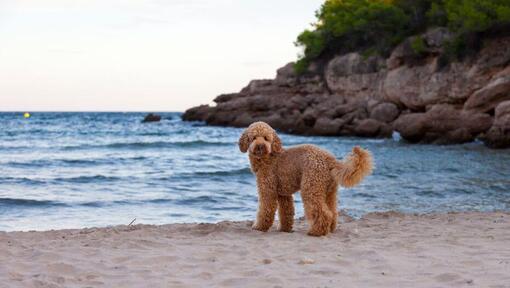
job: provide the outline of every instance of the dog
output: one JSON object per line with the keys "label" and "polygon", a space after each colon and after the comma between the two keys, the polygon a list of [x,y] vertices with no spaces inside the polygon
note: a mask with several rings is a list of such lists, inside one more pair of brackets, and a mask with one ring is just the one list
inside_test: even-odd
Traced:
{"label": "dog", "polygon": [[293,193],[300,191],[304,206],[305,216],[309,226],[308,235],[315,236],[323,236],[336,230],[338,214],[337,207],[337,194],[338,186],[352,187],[358,184],[363,178],[371,173],[373,168],[373,161],[370,152],[359,147],[354,147],[351,154],[342,161],[338,161],[332,154],[314,145],[301,145],[283,149],[281,141],[274,129],[265,122],[254,122],[241,135],[238,143],[240,151],[244,153],[248,152],[252,171],[256,177],[258,192],[258,208],[256,220],[252,227],[253,229],[265,232],[272,226],[277,209],[280,223],[279,230],[283,232],[292,232],[294,217],[294,208]]}

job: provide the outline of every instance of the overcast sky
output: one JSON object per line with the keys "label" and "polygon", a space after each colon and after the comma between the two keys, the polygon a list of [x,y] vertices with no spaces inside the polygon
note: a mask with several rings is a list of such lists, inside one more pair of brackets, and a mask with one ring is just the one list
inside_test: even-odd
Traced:
{"label": "overcast sky", "polygon": [[62,0],[0,0],[0,110],[35,111],[43,110],[124,111],[148,110],[163,111],[180,111],[198,104],[208,104],[218,94],[238,91],[252,79],[274,77],[277,68],[295,59],[299,51],[293,43],[298,33],[309,26],[323,0],[151,0],[86,0],[82,1]]}

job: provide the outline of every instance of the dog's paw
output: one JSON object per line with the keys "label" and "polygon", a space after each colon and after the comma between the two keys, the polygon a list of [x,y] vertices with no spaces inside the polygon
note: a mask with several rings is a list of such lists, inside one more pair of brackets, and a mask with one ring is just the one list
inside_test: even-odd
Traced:
{"label": "dog's paw", "polygon": [[268,228],[267,228],[257,224],[258,223],[254,223],[252,226],[252,229],[255,230],[263,232],[266,232],[270,229]]}
{"label": "dog's paw", "polygon": [[325,236],[329,233],[328,232],[327,230],[325,231],[311,230],[307,232],[307,235],[316,237]]}

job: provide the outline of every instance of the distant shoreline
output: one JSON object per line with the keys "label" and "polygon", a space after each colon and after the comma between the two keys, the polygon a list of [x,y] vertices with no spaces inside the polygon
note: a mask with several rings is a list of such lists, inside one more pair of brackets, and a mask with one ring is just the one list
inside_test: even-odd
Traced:
{"label": "distant shoreline", "polygon": [[0,113],[22,113],[26,112],[35,113],[151,113],[149,112],[156,113],[177,113],[181,114],[185,112],[181,111],[169,111],[151,110],[125,111],[120,110],[116,111],[105,111],[83,110],[79,110],[75,111],[71,110],[60,110],[62,111],[54,110],[43,111],[35,110],[5,110],[7,111],[0,110]]}

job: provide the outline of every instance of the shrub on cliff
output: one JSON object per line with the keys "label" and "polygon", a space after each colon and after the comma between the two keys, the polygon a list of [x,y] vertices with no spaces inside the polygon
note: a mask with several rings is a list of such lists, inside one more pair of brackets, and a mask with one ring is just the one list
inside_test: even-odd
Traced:
{"label": "shrub on cliff", "polygon": [[406,27],[409,25],[410,19],[402,10],[387,1],[377,0],[327,0],[316,14],[318,21],[314,26],[315,30],[306,30],[297,37],[296,45],[303,46],[303,54],[296,66],[297,70],[305,69],[308,62],[325,54],[332,54],[340,52],[347,52],[361,48],[373,48],[382,53],[388,52],[388,49],[399,43],[405,36]]}
{"label": "shrub on cliff", "polygon": [[[304,72],[311,61],[320,58],[328,58],[334,55],[356,51],[376,53],[385,56],[406,37],[420,33],[433,26],[445,26],[460,36],[450,46],[451,53],[457,56],[469,46],[469,34],[482,32],[497,26],[510,24],[510,0],[344,0],[327,0],[316,13],[317,21],[310,30],[306,30],[299,35],[295,44],[303,48],[303,53],[299,58],[295,66],[297,73]],[[415,47],[419,50],[422,43],[416,40]]]}
{"label": "shrub on cliff", "polygon": [[453,31],[468,32],[481,32],[487,30],[496,25],[504,24],[510,22],[510,0],[444,0],[443,5],[446,12],[448,25]]}

